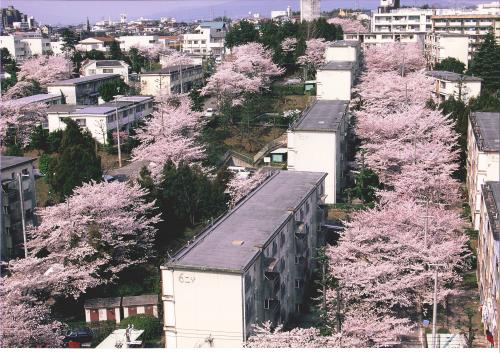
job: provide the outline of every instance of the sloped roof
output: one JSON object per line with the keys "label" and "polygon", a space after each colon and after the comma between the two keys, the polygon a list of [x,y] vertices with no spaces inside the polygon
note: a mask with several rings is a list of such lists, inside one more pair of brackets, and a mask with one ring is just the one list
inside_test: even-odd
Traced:
{"label": "sloped roof", "polygon": [[97,298],[89,299],[85,300],[84,304],[84,308],[87,309],[109,308],[113,308],[120,307],[121,303],[121,297],[111,297],[107,298]]}
{"label": "sloped roof", "polygon": [[129,306],[155,305],[159,304],[158,303],[158,295],[156,294],[145,294],[147,295],[131,296],[123,297],[122,300],[122,306],[126,307]]}

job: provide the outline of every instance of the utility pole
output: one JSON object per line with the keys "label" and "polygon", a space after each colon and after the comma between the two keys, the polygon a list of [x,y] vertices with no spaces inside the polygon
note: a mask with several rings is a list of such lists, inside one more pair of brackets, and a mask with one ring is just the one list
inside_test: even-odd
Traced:
{"label": "utility pole", "polygon": [[19,193],[20,207],[21,215],[22,227],[24,246],[24,250],[25,258],[27,258],[28,257],[27,244],[26,227],[25,222],[24,199],[22,184],[22,174],[18,172],[18,179]]}
{"label": "utility pole", "polygon": [[118,154],[118,158],[119,166],[121,169],[122,165],[121,153],[120,134],[119,119],[117,102],[118,96],[115,96],[115,106],[116,124],[117,136]]}
{"label": "utility pole", "polygon": [[433,304],[433,309],[432,330],[432,348],[437,348],[436,345],[436,332],[437,310],[437,295],[438,273],[438,269],[446,266],[442,264],[429,264],[429,267],[433,267],[435,268],[434,279],[434,283]]}

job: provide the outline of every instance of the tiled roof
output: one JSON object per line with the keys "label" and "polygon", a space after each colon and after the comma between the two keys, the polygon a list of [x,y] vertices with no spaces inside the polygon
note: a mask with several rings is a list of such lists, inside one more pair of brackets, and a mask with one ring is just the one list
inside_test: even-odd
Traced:
{"label": "tiled roof", "polygon": [[158,295],[156,294],[145,294],[147,295],[131,296],[123,297],[122,300],[122,306],[126,307],[129,306],[155,305],[159,304],[158,303]]}
{"label": "tiled roof", "polygon": [[89,299],[85,300],[84,304],[84,308],[87,309],[111,308],[115,308],[120,307],[121,303],[121,298],[119,297],[110,297],[108,298],[97,298]]}

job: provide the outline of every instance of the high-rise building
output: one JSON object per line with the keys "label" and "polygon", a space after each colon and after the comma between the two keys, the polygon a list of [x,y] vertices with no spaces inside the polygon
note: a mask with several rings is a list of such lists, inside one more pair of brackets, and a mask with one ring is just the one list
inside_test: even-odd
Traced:
{"label": "high-rise building", "polygon": [[300,10],[301,22],[306,21],[312,21],[320,17],[320,0],[300,0]]}
{"label": "high-rise building", "polygon": [[127,23],[127,14],[120,14],[120,23]]}

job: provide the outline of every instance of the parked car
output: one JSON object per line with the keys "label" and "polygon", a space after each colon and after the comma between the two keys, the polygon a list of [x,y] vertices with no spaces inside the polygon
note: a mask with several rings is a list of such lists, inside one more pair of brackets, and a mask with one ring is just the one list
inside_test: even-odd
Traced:
{"label": "parked car", "polygon": [[63,340],[63,341],[66,345],[70,342],[75,342],[84,343],[91,342],[92,340],[93,334],[91,329],[87,327],[82,327],[77,329],[69,331],[65,336]]}
{"label": "parked car", "polygon": [[204,116],[207,117],[212,117],[216,114],[217,110],[214,108],[207,108],[205,113]]}

